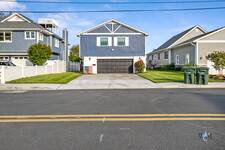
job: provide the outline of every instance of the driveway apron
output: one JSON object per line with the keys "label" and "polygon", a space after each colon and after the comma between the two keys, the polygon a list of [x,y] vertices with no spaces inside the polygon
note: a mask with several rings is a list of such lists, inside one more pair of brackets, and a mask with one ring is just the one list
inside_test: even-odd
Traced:
{"label": "driveway apron", "polygon": [[62,86],[61,89],[104,89],[127,89],[146,88],[150,88],[157,87],[157,85],[150,81],[142,78],[137,75],[133,74],[98,74],[96,75],[83,75],[80,77],[72,81],[66,85]]}

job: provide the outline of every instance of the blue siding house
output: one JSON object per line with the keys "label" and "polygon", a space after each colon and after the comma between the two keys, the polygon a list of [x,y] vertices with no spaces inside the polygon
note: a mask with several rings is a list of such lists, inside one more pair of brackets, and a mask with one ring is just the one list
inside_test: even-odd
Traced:
{"label": "blue siding house", "polygon": [[17,13],[13,13],[13,14],[6,16],[0,16],[0,59],[6,60],[10,60],[16,62],[18,62],[18,60],[23,59],[23,60],[28,58],[28,56],[27,52],[30,46],[34,44],[40,43],[48,45],[52,48],[53,53],[51,59],[54,60],[60,60],[65,59],[66,52],[65,52],[68,48],[68,41],[63,40],[68,37],[68,35],[67,30],[64,30],[63,33],[64,37],[61,37],[57,35],[51,31],[28,18],[21,14]]}
{"label": "blue siding house", "polygon": [[143,60],[145,63],[145,48],[146,38],[148,34],[140,30],[123,23],[114,19],[112,19],[85,31],[78,34],[78,36],[80,39],[80,55],[83,60],[83,66],[84,72],[89,73],[97,74],[98,73],[135,73],[134,63],[139,60]]}

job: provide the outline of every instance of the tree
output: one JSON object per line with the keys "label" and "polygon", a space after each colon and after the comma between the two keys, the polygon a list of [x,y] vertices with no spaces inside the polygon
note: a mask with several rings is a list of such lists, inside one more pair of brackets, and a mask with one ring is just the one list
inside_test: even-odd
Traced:
{"label": "tree", "polygon": [[81,58],[78,56],[72,53],[70,53],[69,60],[73,62],[80,62]]}
{"label": "tree", "polygon": [[223,51],[214,51],[213,53],[209,54],[206,58],[212,62],[214,63],[213,66],[216,70],[221,71],[224,69],[225,69],[225,52]]}
{"label": "tree", "polygon": [[52,51],[50,47],[44,44],[42,44],[38,43],[40,44],[35,44],[31,46],[30,47],[28,51],[29,60],[35,65],[40,65],[38,66],[42,65],[51,57]]}
{"label": "tree", "polygon": [[71,47],[70,52],[71,53],[76,55],[79,56],[79,45],[75,45]]}
{"label": "tree", "polygon": [[70,52],[69,60],[73,62],[80,62],[81,58],[79,56],[79,45],[75,45],[71,47]]}

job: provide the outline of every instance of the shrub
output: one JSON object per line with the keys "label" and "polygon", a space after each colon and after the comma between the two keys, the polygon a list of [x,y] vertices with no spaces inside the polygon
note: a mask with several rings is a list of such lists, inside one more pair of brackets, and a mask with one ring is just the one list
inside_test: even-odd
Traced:
{"label": "shrub", "polygon": [[145,65],[143,61],[142,60],[138,60],[140,61],[135,62],[135,67],[136,71],[140,73],[144,72]]}
{"label": "shrub", "polygon": [[72,53],[71,53],[69,57],[69,60],[73,62],[80,62],[81,60],[82,59],[78,56]]}
{"label": "shrub", "polygon": [[38,66],[42,65],[51,57],[52,51],[50,47],[44,44],[42,44],[38,43],[40,44],[35,44],[31,46],[30,47],[28,51],[29,60],[35,65],[40,65]]}
{"label": "shrub", "polygon": [[225,69],[225,52],[221,51],[214,51],[213,53],[209,54],[206,58],[212,62],[214,63],[213,66],[216,70],[223,71],[221,70]]}

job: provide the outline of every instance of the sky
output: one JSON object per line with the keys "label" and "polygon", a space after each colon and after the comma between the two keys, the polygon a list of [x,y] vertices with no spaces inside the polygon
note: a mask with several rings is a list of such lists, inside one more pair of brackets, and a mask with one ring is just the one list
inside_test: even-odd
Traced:
{"label": "sky", "polygon": [[[196,11],[174,12],[135,12],[129,13],[125,12],[115,13],[89,13],[67,14],[23,14],[28,17],[29,17],[35,21],[39,18],[53,18],[59,23],[59,27],[57,33],[59,34],[63,28],[67,28],[69,32],[69,41],[71,45],[78,44],[80,39],[76,37],[76,34],[80,32],[90,28],[103,22],[113,18],[132,26],[142,30],[148,33],[149,35],[147,38],[146,53],[147,53],[160,46],[164,42],[174,35],[187,29],[193,26],[198,25],[202,27],[207,31],[213,30],[217,28],[225,26],[225,9],[221,10],[214,10]],[[225,7],[225,2],[216,3],[192,4],[148,4],[132,5],[128,4],[124,5],[107,4],[95,5],[55,4],[31,4],[15,2],[16,3],[0,2],[0,10],[29,10],[38,11],[45,10],[49,11],[54,10],[100,10],[123,9],[164,9],[173,8],[208,7]],[[136,0],[89,0],[89,2],[100,1],[113,1],[129,1],[131,2]],[[78,0],[83,2],[85,0]],[[151,0],[151,1],[159,1],[157,0]],[[169,0],[162,0],[165,1],[171,1]],[[150,0],[145,0],[146,1],[150,1]],[[183,0],[176,0],[181,1]]]}

